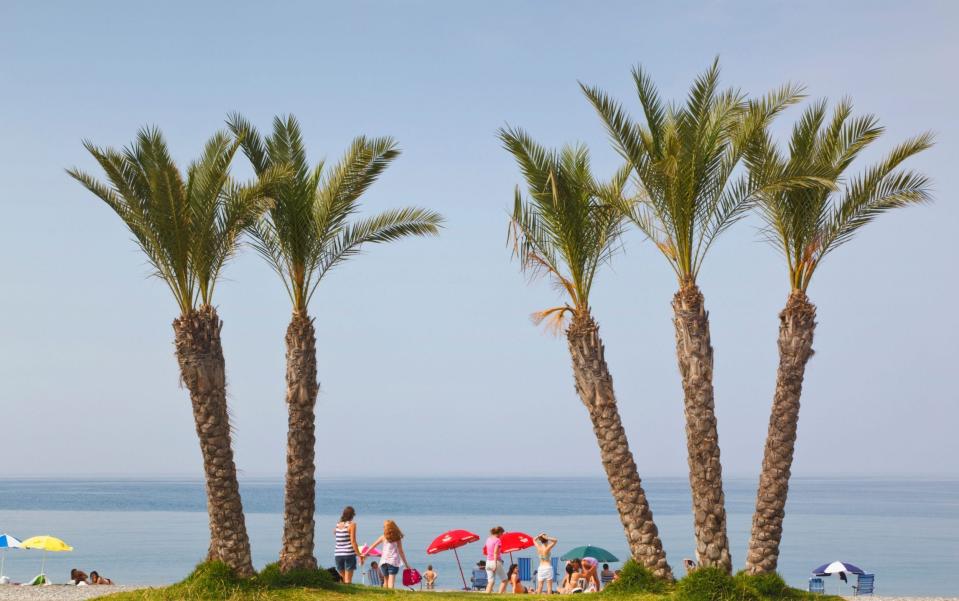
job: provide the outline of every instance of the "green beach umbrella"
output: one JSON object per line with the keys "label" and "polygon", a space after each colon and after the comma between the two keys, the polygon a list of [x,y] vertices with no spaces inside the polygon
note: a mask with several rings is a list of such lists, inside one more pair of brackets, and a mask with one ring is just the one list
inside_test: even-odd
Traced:
{"label": "green beach umbrella", "polygon": [[618,558],[608,551],[602,548],[590,545],[585,545],[572,549],[561,556],[561,560],[568,561],[574,559],[581,559],[586,557],[590,557],[602,562],[619,562]]}

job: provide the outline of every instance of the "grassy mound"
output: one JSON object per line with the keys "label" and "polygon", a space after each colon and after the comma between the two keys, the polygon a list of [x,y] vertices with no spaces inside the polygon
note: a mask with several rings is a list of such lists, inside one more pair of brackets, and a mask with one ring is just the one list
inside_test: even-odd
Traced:
{"label": "grassy mound", "polygon": [[675,601],[761,601],[762,595],[742,579],[737,580],[719,568],[713,567],[701,567],[692,572],[684,578],[677,582],[674,597]]}
{"label": "grassy mound", "polygon": [[310,588],[322,588],[326,589],[333,588],[336,583],[329,571],[319,568],[314,570],[308,569],[300,569],[292,570],[286,573],[281,572],[278,563],[272,563],[264,567],[252,581],[261,586],[274,589],[295,587]]}
{"label": "grassy mound", "polygon": [[645,567],[630,559],[622,567],[619,578],[605,587],[604,592],[617,595],[624,594],[649,593],[662,593],[666,591],[667,585],[662,579],[656,577]]}

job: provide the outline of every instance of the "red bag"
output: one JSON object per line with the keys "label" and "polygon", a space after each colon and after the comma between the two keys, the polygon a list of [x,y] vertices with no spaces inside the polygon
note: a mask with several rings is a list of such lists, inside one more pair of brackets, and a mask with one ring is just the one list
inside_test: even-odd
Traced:
{"label": "red bag", "polygon": [[421,582],[422,578],[420,573],[416,569],[412,568],[407,568],[403,570],[402,578],[402,582],[404,586],[411,587]]}

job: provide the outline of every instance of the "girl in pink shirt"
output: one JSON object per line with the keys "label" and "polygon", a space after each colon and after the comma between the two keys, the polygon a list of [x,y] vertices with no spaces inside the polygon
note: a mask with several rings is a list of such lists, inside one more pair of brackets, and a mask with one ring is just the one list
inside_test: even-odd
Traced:
{"label": "girl in pink shirt", "polygon": [[491,593],[494,586],[496,577],[499,577],[501,582],[499,590],[501,594],[505,592],[507,584],[507,580],[501,557],[501,551],[502,543],[500,538],[505,531],[500,525],[491,529],[491,535],[487,540],[485,545],[486,553],[486,569],[488,581],[486,592]]}

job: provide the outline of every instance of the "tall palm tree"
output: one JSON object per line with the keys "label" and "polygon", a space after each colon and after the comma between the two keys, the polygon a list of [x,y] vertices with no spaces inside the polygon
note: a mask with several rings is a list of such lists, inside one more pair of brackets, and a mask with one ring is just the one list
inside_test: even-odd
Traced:
{"label": "tall palm tree", "polygon": [[383,243],[410,236],[436,235],[443,220],[439,213],[419,208],[393,209],[370,217],[356,219],[360,196],[400,153],[391,138],[356,138],[340,162],[328,170],[322,162],[312,169],[308,164],[299,125],[293,116],[274,119],[272,136],[264,140],[254,127],[240,115],[232,115],[228,121],[258,175],[287,166],[292,174],[271,190],[276,203],[252,229],[256,247],[282,280],[292,303],[292,317],[286,333],[288,432],[283,541],[280,557],[280,570],[317,567],[314,551],[315,474],[315,404],[318,391],[314,319],[308,314],[309,303],[320,281],[333,267],[358,254],[364,244]]}
{"label": "tall palm tree", "polygon": [[622,211],[610,200],[621,195],[629,173],[623,168],[609,184],[598,185],[591,173],[588,151],[583,146],[566,147],[560,152],[545,150],[520,129],[502,129],[499,134],[504,146],[515,158],[527,182],[529,198],[524,200],[517,186],[511,228],[515,251],[524,271],[533,275],[545,275],[566,294],[566,304],[534,314],[536,322],[545,321],[558,331],[569,317],[566,335],[572,360],[576,391],[587,410],[599,447],[602,461],[633,557],[659,577],[673,579],[621,420],[598,326],[591,313],[589,296],[596,273],[616,249],[623,223]]}
{"label": "tall palm tree", "polygon": [[687,444],[697,549],[696,554],[701,565],[714,565],[731,572],[712,378],[713,358],[708,318],[697,278],[707,251],[720,233],[741,217],[756,189],[754,182],[738,168],[746,151],[769,121],[787,105],[798,100],[798,89],[788,85],[758,100],[749,100],[736,89],[720,90],[718,60],[692,84],[685,106],[663,104],[649,75],[639,67],[632,72],[646,121],[635,124],[619,104],[597,88],[580,85],[604,122],[617,149],[627,161],[635,177],[639,193],[623,208],[627,216],[661,250],[678,277],[679,289],[672,300],[678,360],[684,391]]}
{"label": "tall palm tree", "polygon": [[276,171],[265,173],[255,184],[241,185],[230,178],[229,168],[239,145],[226,131],[215,134],[207,143],[202,156],[188,167],[185,178],[178,169],[158,128],[140,129],[134,142],[121,151],[83,143],[106,173],[106,183],[74,168],[67,172],[103,201],[124,221],[158,277],[170,288],[181,312],[173,323],[176,353],[182,380],[189,390],[203,460],[211,540],[208,559],[223,561],[242,577],[254,574],[233,455],[226,392],[225,367],[220,335],[222,323],[213,304],[213,294],[224,265],[236,253],[239,235],[270,205],[266,190],[282,174]]}
{"label": "tall palm tree", "polygon": [[888,210],[929,201],[928,178],[899,168],[905,160],[933,145],[930,133],[922,134],[895,147],[888,156],[849,180],[844,174],[857,157],[884,132],[873,115],[853,118],[850,101],[841,102],[827,121],[827,102],[822,100],[808,107],[792,130],[787,157],[766,136],[750,166],[755,178],[762,181],[784,180],[805,174],[823,180],[828,186],[777,189],[759,194],[758,209],[764,220],[766,237],[786,258],[790,287],[786,306],[779,315],[779,365],[746,564],[750,574],[776,571],[799,413],[801,390],[807,363],[813,353],[816,308],[806,295],[810,280],[825,256],[852,238],[860,228]]}

